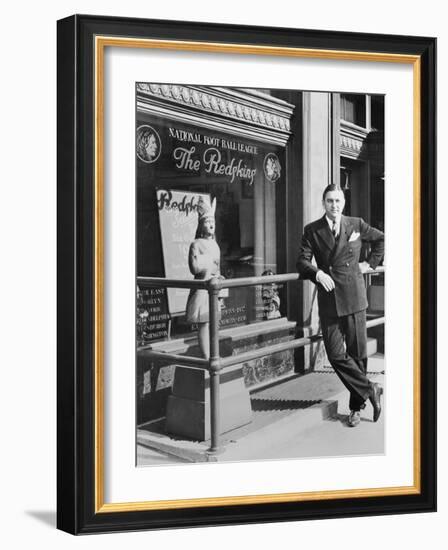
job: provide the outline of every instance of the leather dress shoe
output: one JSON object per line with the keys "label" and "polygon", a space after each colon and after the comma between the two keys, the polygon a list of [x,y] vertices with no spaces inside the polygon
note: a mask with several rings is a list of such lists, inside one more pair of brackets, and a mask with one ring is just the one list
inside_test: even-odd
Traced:
{"label": "leather dress shoe", "polygon": [[371,394],[369,398],[373,408],[373,422],[377,422],[380,416],[381,412],[381,396],[383,392],[383,388],[377,383],[372,384]]}
{"label": "leather dress shoe", "polygon": [[351,410],[347,421],[348,426],[352,427],[356,427],[360,424],[361,418],[360,411],[357,411]]}

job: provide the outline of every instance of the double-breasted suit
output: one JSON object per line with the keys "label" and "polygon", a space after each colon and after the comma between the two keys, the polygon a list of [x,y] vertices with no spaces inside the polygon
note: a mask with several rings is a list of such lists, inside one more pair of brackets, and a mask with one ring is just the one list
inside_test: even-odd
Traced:
{"label": "double-breasted suit", "polygon": [[[351,410],[359,410],[370,394],[371,385],[366,376],[367,361],[366,310],[368,306],[364,278],[359,266],[362,243],[368,241],[371,245],[371,252],[367,260],[370,266],[375,269],[383,258],[384,252],[384,233],[368,225],[362,218],[341,216],[338,235],[335,239],[325,216],[307,225],[304,230],[297,264],[297,268],[302,278],[310,280],[317,285],[319,314],[324,342],[328,358],[337,373],[351,394],[350,405]],[[333,279],[335,288],[328,293],[315,277],[320,269]]]}

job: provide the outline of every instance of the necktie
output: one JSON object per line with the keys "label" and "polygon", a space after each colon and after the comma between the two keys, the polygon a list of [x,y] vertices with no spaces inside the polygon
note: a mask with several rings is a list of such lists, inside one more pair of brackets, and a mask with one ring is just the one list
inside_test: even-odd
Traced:
{"label": "necktie", "polygon": [[332,227],[332,231],[331,229],[333,235],[336,240],[337,236],[337,226],[336,221],[333,221]]}

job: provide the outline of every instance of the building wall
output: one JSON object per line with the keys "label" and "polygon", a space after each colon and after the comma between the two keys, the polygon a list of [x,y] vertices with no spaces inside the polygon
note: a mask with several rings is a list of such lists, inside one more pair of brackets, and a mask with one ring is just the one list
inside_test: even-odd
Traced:
{"label": "building wall", "polygon": [[[332,182],[333,158],[332,96],[328,93],[303,92],[303,175],[302,198],[303,227],[323,215],[322,202],[322,192],[327,185]],[[302,322],[301,333],[305,336],[316,335],[320,331],[317,304],[317,293],[315,285],[308,281],[301,283],[302,289]],[[302,352],[303,370],[319,368],[327,360],[322,342],[318,342],[304,348]]]}

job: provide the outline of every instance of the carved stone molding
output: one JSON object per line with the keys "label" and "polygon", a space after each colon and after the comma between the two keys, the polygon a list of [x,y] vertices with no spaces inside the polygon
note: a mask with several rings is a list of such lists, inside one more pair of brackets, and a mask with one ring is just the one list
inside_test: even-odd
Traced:
{"label": "carved stone molding", "polygon": [[340,138],[340,151],[341,155],[350,158],[357,159],[365,153],[365,147],[368,130],[341,119]]}
{"label": "carved stone molding", "polygon": [[255,90],[192,86],[172,84],[137,83],[137,107],[139,111],[146,112],[165,117],[246,137],[260,141],[285,145],[290,135],[290,120],[294,107],[288,103]]}

